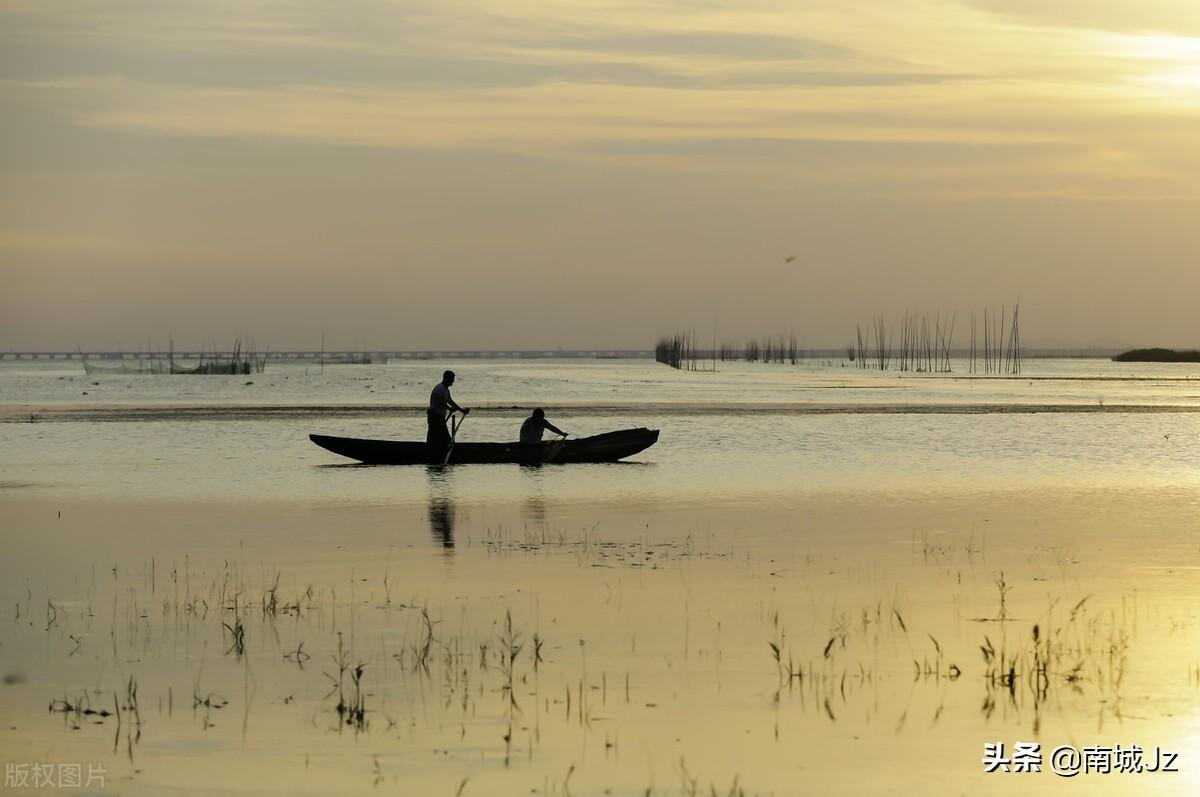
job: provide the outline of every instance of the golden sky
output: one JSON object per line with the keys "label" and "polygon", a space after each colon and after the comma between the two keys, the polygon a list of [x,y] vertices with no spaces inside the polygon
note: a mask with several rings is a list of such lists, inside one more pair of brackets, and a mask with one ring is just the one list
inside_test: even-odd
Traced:
{"label": "golden sky", "polygon": [[860,322],[909,310],[969,314],[1020,299],[1025,345],[1200,345],[1200,4],[1192,0],[1049,2],[1042,0],[742,0],[286,2],[0,2],[0,348],[134,348],[148,337],[192,343],[241,335],[278,348],[316,347],[323,329],[332,347],[459,348],[649,346],[657,334],[687,327],[729,338],[792,331],[811,345],[842,346]]}

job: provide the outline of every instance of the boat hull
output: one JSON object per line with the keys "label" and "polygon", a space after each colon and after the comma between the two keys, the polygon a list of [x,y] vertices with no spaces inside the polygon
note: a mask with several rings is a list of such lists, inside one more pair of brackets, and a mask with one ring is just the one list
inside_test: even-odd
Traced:
{"label": "boat hull", "polygon": [[[639,428],[612,432],[585,438],[541,442],[537,444],[460,442],[455,445],[449,457],[449,464],[486,464],[490,463],[549,464],[614,462],[636,454],[654,444],[660,435],[658,430]],[[313,443],[334,453],[366,464],[387,465],[442,465],[445,453],[432,451],[425,443],[338,437],[313,434],[309,436]]]}

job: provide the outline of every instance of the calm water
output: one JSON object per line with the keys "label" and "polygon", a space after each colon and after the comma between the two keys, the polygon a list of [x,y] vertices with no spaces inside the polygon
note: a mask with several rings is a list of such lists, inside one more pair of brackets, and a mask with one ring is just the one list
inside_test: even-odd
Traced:
{"label": "calm water", "polygon": [[[727,364],[717,373],[683,373],[641,361],[459,361],[456,398],[476,410],[461,431],[463,440],[511,440],[531,406],[547,406],[556,424],[577,436],[640,425],[663,430],[660,443],[628,464],[525,472],[507,467],[463,468],[447,480],[470,501],[522,500],[532,489],[548,499],[691,501],[698,497],[732,499],[853,488],[922,490],[1055,484],[1193,486],[1200,484],[1200,366],[1133,366],[1102,361],[1030,361],[1022,378],[901,377],[838,367]],[[423,501],[429,489],[429,475],[417,468],[343,469],[318,467],[346,462],[311,445],[308,433],[423,440],[423,404],[441,369],[428,363],[317,368],[296,364],[272,364],[266,373],[245,377],[83,375],[77,365],[2,363],[0,367],[0,397],[10,423],[1,425],[0,480],[56,495],[97,498],[231,498]]]}
{"label": "calm water", "polygon": [[[662,429],[661,442],[627,463],[597,466],[356,467],[308,443],[309,432],[406,439],[423,437],[422,405],[442,363],[326,367],[282,363],[250,377],[85,375],[72,363],[0,363],[0,660],[3,763],[104,768],[103,794],[462,794],[896,794],[1193,794],[1200,780],[1200,367],[1031,360],[1020,379],[902,376],[810,363],[795,367],[731,364],[714,373],[682,373],[641,361],[457,361],[456,399],[474,408],[461,439],[512,440],[528,407],[544,405],[555,423],[578,436],[637,425]],[[1137,746],[1179,752],[1177,774],[983,773],[984,742]]]}

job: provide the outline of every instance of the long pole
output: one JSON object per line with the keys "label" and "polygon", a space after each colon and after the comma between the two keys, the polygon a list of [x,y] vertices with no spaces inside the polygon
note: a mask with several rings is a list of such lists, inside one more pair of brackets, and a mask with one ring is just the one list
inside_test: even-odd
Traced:
{"label": "long pole", "polygon": [[443,467],[447,465],[455,444],[456,434],[461,424],[462,420],[465,420],[465,414],[461,420],[457,418],[456,413],[452,413],[450,418],[452,431],[450,443],[447,449],[443,463]]}

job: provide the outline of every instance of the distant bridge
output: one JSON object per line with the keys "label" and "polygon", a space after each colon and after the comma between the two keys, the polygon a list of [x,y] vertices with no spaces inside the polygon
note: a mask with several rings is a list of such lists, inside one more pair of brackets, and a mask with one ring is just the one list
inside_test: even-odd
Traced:
{"label": "distant bridge", "polygon": [[[537,349],[533,350],[506,349],[502,350],[460,350],[454,351],[410,350],[282,351],[258,352],[256,356],[265,358],[269,361],[308,361],[332,363],[369,362],[381,363],[390,360],[500,359],[588,358],[605,359],[653,359],[652,350],[596,349],[592,350]],[[0,361],[30,360],[79,360],[114,361],[165,360],[169,356],[166,352],[144,353],[129,353],[105,351],[82,351],[0,352]],[[177,351],[170,354],[177,360],[200,359],[217,360],[234,358],[234,351]],[[237,355],[244,358],[250,354],[243,348]]]}

